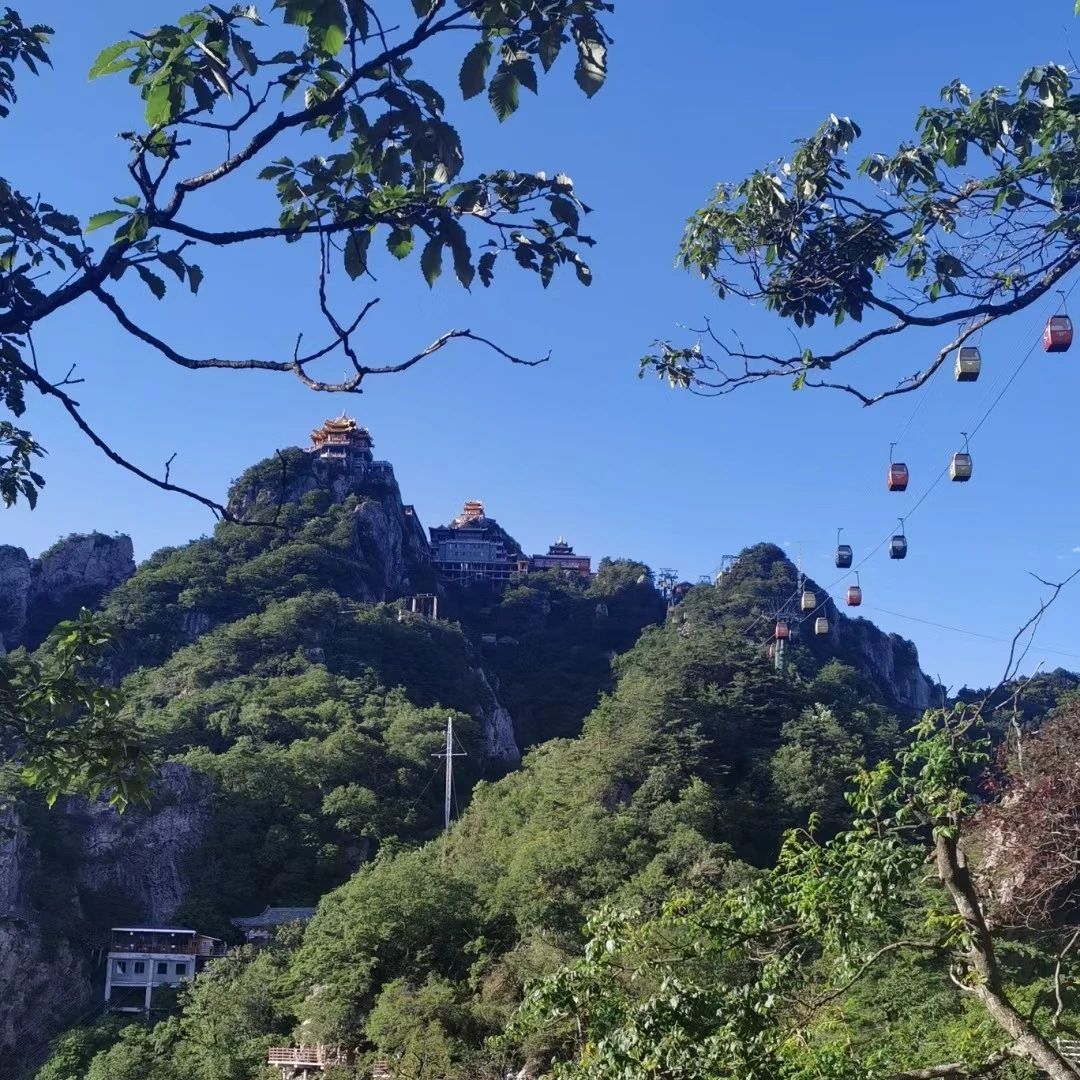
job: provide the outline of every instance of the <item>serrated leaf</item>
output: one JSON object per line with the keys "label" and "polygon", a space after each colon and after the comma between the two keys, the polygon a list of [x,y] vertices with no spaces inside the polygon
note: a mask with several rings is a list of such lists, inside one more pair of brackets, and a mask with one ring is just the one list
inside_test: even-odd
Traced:
{"label": "serrated leaf", "polygon": [[344,263],[345,269],[350,279],[355,280],[366,272],[367,266],[367,254],[372,234],[366,230],[361,230],[351,234],[346,242],[344,254]]}
{"label": "serrated leaf", "polygon": [[404,259],[412,251],[414,244],[413,233],[410,228],[402,227],[393,227],[387,239],[387,247],[391,254],[399,260]]}
{"label": "serrated leaf", "polygon": [[121,59],[124,53],[141,43],[137,40],[123,40],[108,46],[99,53],[88,73],[88,79],[91,80],[133,66],[133,61],[126,59]]}
{"label": "serrated leaf", "polygon": [[179,280],[185,280],[187,267],[180,255],[174,251],[160,253],[159,258],[162,264],[172,271]]}
{"label": "serrated leaf", "polygon": [[120,205],[131,207],[133,209],[138,207],[140,200],[138,195],[129,195],[131,196],[118,197],[114,197],[114,202]]}
{"label": "serrated leaf", "polygon": [[516,59],[511,65],[511,71],[520,84],[524,86],[534,94],[538,92],[537,74],[533,61],[528,57]]}
{"label": "serrated leaf", "polygon": [[90,233],[96,230],[128,216],[125,211],[113,210],[109,210],[91,216],[86,227],[85,232]]}
{"label": "serrated leaf", "polygon": [[492,45],[487,42],[480,42],[470,49],[463,62],[459,75],[459,83],[464,99],[467,100],[478,95],[484,90],[486,83],[486,73],[492,57]]}
{"label": "serrated leaf", "polygon": [[157,126],[168,122],[171,117],[171,107],[170,84],[162,82],[152,88],[146,100],[145,109],[145,121],[150,126]]}
{"label": "serrated leaf", "polygon": [[540,36],[538,44],[538,54],[545,72],[549,71],[554,64],[561,50],[563,42],[563,35],[560,27],[551,27]]}
{"label": "serrated leaf", "polygon": [[329,56],[334,56],[341,50],[347,37],[345,12],[341,0],[320,0],[319,5],[313,13],[308,26],[309,40],[313,46]]}
{"label": "serrated leaf", "polygon": [[200,267],[194,264],[188,264],[188,280],[190,291],[196,295],[203,279],[203,273]]}
{"label": "serrated leaf", "polygon": [[253,76],[258,72],[258,61],[251,44],[233,31],[232,36],[232,45],[234,53],[247,74]]}
{"label": "serrated leaf", "polygon": [[423,18],[428,16],[436,6],[437,0],[412,0],[413,9],[417,17]]}
{"label": "serrated leaf", "polygon": [[488,251],[481,256],[478,262],[478,275],[485,288],[490,286],[492,282],[494,274],[494,267],[498,253],[493,251]]}
{"label": "serrated leaf", "polygon": [[518,108],[519,100],[519,83],[508,66],[504,63],[499,66],[488,87],[488,97],[494,111],[500,122],[504,122]]}
{"label": "serrated leaf", "polygon": [[432,287],[442,272],[442,258],[443,238],[437,235],[430,238],[425,246],[421,255],[421,269],[428,286]]}
{"label": "serrated leaf", "polygon": [[163,299],[166,292],[166,285],[163,279],[149,270],[144,266],[140,264],[136,264],[136,270],[144,282],[157,299]]}
{"label": "serrated leaf", "polygon": [[347,10],[362,41],[366,42],[370,31],[369,16],[365,0],[346,0]]}

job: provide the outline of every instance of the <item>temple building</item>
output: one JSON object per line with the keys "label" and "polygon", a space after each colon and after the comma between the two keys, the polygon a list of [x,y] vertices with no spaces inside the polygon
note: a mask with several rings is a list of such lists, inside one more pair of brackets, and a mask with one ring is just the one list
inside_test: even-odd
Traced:
{"label": "temple building", "polygon": [[462,512],[447,526],[433,527],[429,529],[434,567],[443,579],[462,584],[481,582],[495,584],[508,583],[513,575],[527,571],[528,563],[520,551],[508,544],[509,537],[494,521],[486,516],[483,503],[475,500],[465,501]]}
{"label": "temple building", "polygon": [[547,555],[533,555],[529,562],[530,571],[537,572],[555,570],[561,571],[570,576],[576,576],[586,580],[591,576],[591,556],[576,555],[572,547],[561,536],[549,549]]}
{"label": "temple building", "polygon": [[338,464],[353,472],[366,472],[378,475],[393,475],[392,465],[386,461],[375,461],[373,455],[373,440],[368,429],[359,426],[355,420],[343,414],[339,417],[329,419],[311,433],[312,445],[308,451],[322,461]]}
{"label": "temple building", "polygon": [[282,926],[307,923],[313,918],[316,910],[314,907],[275,907],[267,906],[259,915],[248,917],[239,917],[230,919],[230,923],[244,934],[246,941],[251,944],[265,944],[271,941],[277,930]]}
{"label": "temple building", "polygon": [[106,969],[105,1000],[109,1009],[115,1011],[149,1013],[154,1006],[155,990],[175,987],[196,975],[210,958],[225,955],[226,947],[220,940],[190,929],[178,928],[128,927],[113,929]]}

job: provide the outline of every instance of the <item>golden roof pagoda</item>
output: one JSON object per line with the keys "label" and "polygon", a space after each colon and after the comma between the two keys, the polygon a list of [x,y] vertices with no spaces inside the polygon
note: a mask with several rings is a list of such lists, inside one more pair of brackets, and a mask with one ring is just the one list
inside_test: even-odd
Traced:
{"label": "golden roof pagoda", "polygon": [[311,432],[312,449],[320,458],[345,460],[349,459],[370,462],[372,458],[373,441],[368,430],[343,413],[340,417],[327,419],[321,426]]}

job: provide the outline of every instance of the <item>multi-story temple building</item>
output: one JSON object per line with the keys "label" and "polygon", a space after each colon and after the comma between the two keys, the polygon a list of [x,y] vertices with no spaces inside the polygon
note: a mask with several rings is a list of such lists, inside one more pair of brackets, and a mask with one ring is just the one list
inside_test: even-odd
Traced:
{"label": "multi-story temple building", "polygon": [[588,579],[591,573],[591,556],[576,555],[572,547],[561,536],[549,549],[547,555],[533,555],[529,562],[529,570],[535,572],[555,570],[562,571],[568,575]]}
{"label": "multi-story temple building", "polygon": [[322,461],[339,464],[350,471],[392,476],[394,471],[389,461],[375,461],[373,454],[373,440],[367,428],[359,426],[355,420],[343,414],[339,417],[329,419],[311,433],[312,446],[307,450]]}
{"label": "multi-story temple building", "polygon": [[462,512],[447,526],[429,528],[433,563],[440,576],[446,580],[464,584],[472,582],[507,583],[514,574],[526,571],[528,565],[521,552],[508,546],[508,537],[493,520],[486,517],[483,502],[472,500],[465,502]]}

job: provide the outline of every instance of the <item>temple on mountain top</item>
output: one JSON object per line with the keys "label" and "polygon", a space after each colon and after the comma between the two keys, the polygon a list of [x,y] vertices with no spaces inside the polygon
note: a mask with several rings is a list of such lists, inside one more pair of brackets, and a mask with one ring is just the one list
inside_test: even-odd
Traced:
{"label": "temple on mountain top", "polygon": [[546,555],[533,555],[529,562],[529,570],[535,572],[557,570],[569,576],[576,576],[586,580],[591,576],[591,557],[586,555],[577,555],[571,545],[566,542],[564,538],[560,538],[550,546]]}
{"label": "temple on mountain top", "polygon": [[527,572],[528,564],[523,555],[493,519],[486,517],[483,503],[477,500],[465,501],[462,511],[449,525],[429,528],[433,563],[440,576],[447,580],[463,584],[474,582],[501,584],[509,582],[515,574]]}
{"label": "temple on mountain top", "polygon": [[392,467],[388,461],[374,461],[373,451],[374,443],[368,429],[359,425],[356,420],[343,414],[338,417],[328,419],[311,433],[312,444],[308,451],[316,456],[319,460],[339,464],[353,471],[367,471],[392,473]]}

